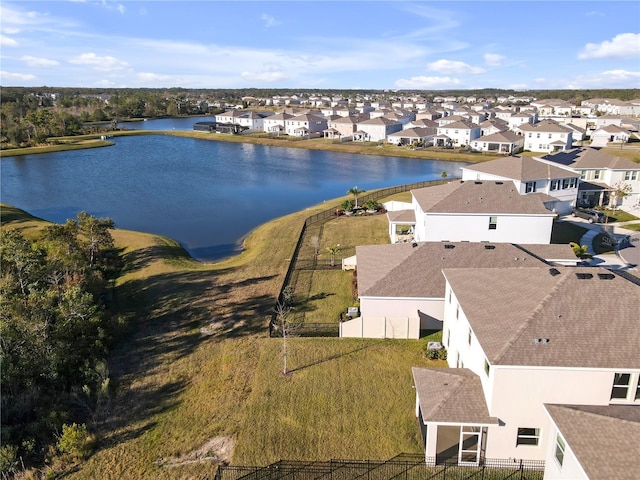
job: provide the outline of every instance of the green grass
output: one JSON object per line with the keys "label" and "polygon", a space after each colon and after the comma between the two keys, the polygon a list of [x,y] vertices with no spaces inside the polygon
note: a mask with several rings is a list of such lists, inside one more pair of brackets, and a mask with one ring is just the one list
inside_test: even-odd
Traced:
{"label": "green grass", "polygon": [[[176,242],[162,237],[117,229],[112,233],[127,265],[113,294],[124,327],[108,364],[116,394],[98,421],[96,452],[69,479],[114,478],[200,478],[213,476],[216,462],[200,461],[173,467],[159,466],[158,461],[198,451],[209,439],[224,436],[236,439],[231,463],[265,464],[280,458],[302,459],[353,458],[389,458],[403,451],[417,452],[421,449],[414,413],[415,392],[412,388],[411,367],[424,365],[445,366],[445,362],[429,362],[422,354],[423,340],[392,341],[298,338],[288,339],[289,365],[294,375],[288,379],[280,376],[282,340],[268,338],[268,323],[304,218],[327,208],[327,203],[274,220],[254,230],[245,241],[245,250],[238,256],[209,265],[193,261]],[[340,243],[346,253],[367,239],[387,243],[385,215],[338,219],[323,225],[322,248]],[[311,294],[327,293],[309,304],[313,316],[326,317],[350,304],[352,273],[335,269],[310,277]],[[47,224],[8,206],[2,206],[3,226],[36,230]]]}
{"label": "green grass", "polygon": [[627,224],[622,227],[625,229],[626,229],[634,231],[640,231],[640,223],[635,223],[631,224]]}
{"label": "green grass", "polygon": [[603,212],[608,218],[608,223],[619,222],[624,222],[629,221],[640,220],[639,218],[627,212],[618,209],[614,210],[610,209],[604,209]]}

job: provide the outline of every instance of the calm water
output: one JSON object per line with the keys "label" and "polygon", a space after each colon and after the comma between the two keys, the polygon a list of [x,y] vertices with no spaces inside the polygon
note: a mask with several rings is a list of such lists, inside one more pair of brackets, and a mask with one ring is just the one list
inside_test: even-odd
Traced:
{"label": "calm water", "polygon": [[1,158],[1,201],[18,207],[47,220],[62,222],[83,210],[95,216],[113,218],[117,227],[160,234],[176,239],[198,260],[216,260],[238,252],[241,239],[253,229],[270,220],[343,195],[353,186],[368,190],[439,178],[443,170],[450,176],[459,175],[461,163],[415,160],[221,142],[153,135],[149,136],[114,138],[116,145],[110,147],[18,157]]}

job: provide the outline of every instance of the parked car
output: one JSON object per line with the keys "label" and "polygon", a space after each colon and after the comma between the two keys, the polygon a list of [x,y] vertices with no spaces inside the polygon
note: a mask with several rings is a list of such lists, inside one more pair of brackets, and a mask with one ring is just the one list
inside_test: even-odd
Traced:
{"label": "parked car", "polygon": [[602,212],[597,210],[585,208],[574,208],[571,215],[578,217],[586,219],[590,223],[604,223],[606,219],[606,215]]}

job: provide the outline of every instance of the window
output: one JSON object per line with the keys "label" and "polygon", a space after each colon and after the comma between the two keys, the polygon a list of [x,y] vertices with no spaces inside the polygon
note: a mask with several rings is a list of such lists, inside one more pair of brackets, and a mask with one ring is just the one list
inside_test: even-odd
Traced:
{"label": "window", "polygon": [[560,434],[557,434],[556,441],[555,453],[555,457],[560,466],[562,466],[564,458],[565,450],[565,443]]}
{"label": "window", "polygon": [[525,191],[525,193],[529,193],[536,192],[536,190],[537,186],[535,181],[533,182],[526,182]]}
{"label": "window", "polygon": [[552,138],[552,134],[550,132],[548,135],[549,140],[550,139]]}
{"label": "window", "polygon": [[637,178],[638,171],[626,171],[624,176],[624,180],[628,181],[630,180],[635,181]]}
{"label": "window", "polygon": [[559,186],[559,180],[552,180],[550,186],[550,190],[558,190]]}
{"label": "window", "polygon": [[497,221],[498,217],[496,216],[491,216],[489,219],[489,230],[496,230],[497,228]]}
{"label": "window", "polygon": [[599,170],[595,170],[594,173],[594,177],[593,177],[595,180],[600,179],[601,175],[601,171]]}
{"label": "window", "polygon": [[468,334],[468,345],[471,345],[472,337],[472,333],[471,329],[469,329]]}
{"label": "window", "polygon": [[485,359],[484,364],[484,370],[487,376],[489,376],[490,370],[490,366],[487,359]]}
{"label": "window", "polygon": [[523,445],[532,445],[536,446],[539,444],[540,436],[540,428],[518,428],[517,435],[516,446]]}
{"label": "window", "polygon": [[631,384],[631,374],[627,373],[615,373],[614,380],[611,395],[611,400],[618,399],[626,399],[628,395]]}
{"label": "window", "polygon": [[536,138],[540,138],[540,133],[537,133],[537,134]]}
{"label": "window", "polygon": [[460,318],[459,317],[459,309],[460,311],[459,305],[457,305],[456,312],[456,319]]}
{"label": "window", "polygon": [[582,170],[578,173],[580,173],[580,178],[583,180],[585,180],[587,175],[587,171],[586,170]]}
{"label": "window", "polygon": [[562,188],[565,189],[569,188],[570,179],[563,179],[562,182]]}

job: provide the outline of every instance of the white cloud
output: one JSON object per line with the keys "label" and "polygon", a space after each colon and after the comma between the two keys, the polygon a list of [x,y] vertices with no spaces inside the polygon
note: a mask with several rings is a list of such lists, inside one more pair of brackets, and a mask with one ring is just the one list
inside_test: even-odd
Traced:
{"label": "white cloud", "polygon": [[579,59],[605,58],[612,57],[629,57],[640,56],[640,33],[636,34],[632,33],[624,33],[615,36],[611,41],[606,40],[599,44],[589,43],[584,47],[583,51],[578,54]]}
{"label": "white cloud", "polygon": [[59,65],[58,61],[41,58],[30,56],[22,56],[20,59],[32,67],[53,66]]}
{"label": "white cloud", "polygon": [[280,71],[266,71],[264,72],[242,72],[241,76],[245,79],[254,81],[267,82],[274,82],[284,80],[288,78],[286,74]]}
{"label": "white cloud", "polygon": [[441,59],[427,65],[428,70],[437,72],[443,74],[477,74],[484,73],[484,69],[477,67],[473,67],[463,62]]}
{"label": "white cloud", "polygon": [[601,74],[604,78],[615,81],[631,81],[635,79],[640,79],[640,72],[633,72],[620,69],[606,71]]}
{"label": "white cloud", "polygon": [[117,9],[119,13],[124,14],[126,9],[125,10],[125,6],[122,4],[117,4],[119,5],[115,8]]}
{"label": "white cloud", "polygon": [[94,53],[85,53],[69,60],[69,63],[93,66],[94,69],[102,71],[119,70],[128,66],[127,62],[122,61],[110,56],[99,57]]}
{"label": "white cloud", "polygon": [[462,82],[458,79],[449,77],[438,77],[416,76],[409,79],[398,79],[394,84],[397,88],[406,89],[444,88],[452,86],[460,86]]}
{"label": "white cloud", "polygon": [[261,15],[261,19],[263,20],[265,28],[269,28],[281,25],[281,22],[277,20],[271,15],[264,13]]}
{"label": "white cloud", "polygon": [[4,84],[7,80],[11,80],[28,81],[33,80],[37,78],[35,75],[31,74],[11,73],[13,72],[0,71],[0,82]]}
{"label": "white cloud", "polygon": [[14,35],[20,33],[21,30],[19,28],[5,27],[7,28],[2,28],[3,33],[5,33],[9,35]]}
{"label": "white cloud", "polygon": [[487,65],[492,66],[500,66],[502,63],[506,58],[505,56],[498,54],[497,54],[488,53],[484,54],[484,60]]}
{"label": "white cloud", "polygon": [[0,35],[0,45],[2,46],[9,47],[13,47],[18,46],[18,42],[14,39],[11,38],[4,35]]}

